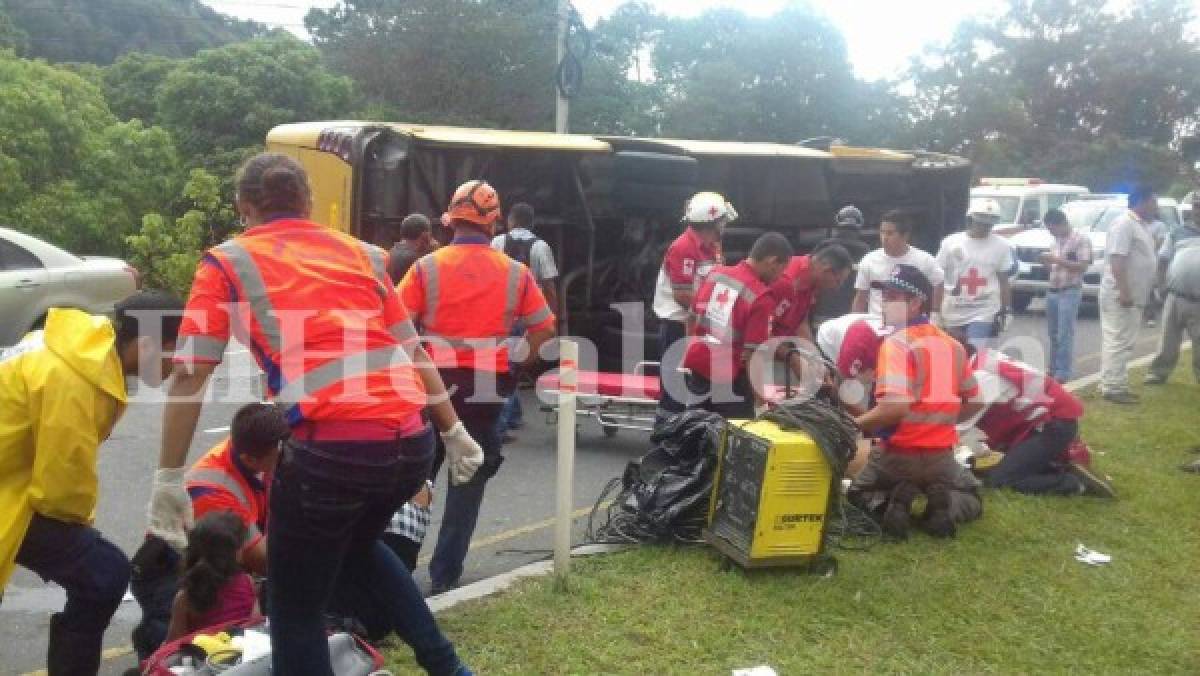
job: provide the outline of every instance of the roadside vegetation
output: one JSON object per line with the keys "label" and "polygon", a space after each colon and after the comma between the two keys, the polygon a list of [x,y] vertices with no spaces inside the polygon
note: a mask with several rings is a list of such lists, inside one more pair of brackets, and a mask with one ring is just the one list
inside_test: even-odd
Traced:
{"label": "roadside vegetation", "polygon": [[[1169,386],[1143,389],[1140,408],[1120,408],[1087,393],[1083,435],[1098,453],[1094,464],[1112,477],[1121,497],[1116,503],[1090,498],[1032,498],[999,491],[986,494],[984,519],[963,527],[954,541],[941,542],[919,534],[903,544],[881,544],[866,552],[837,552],[841,568],[835,577],[817,578],[793,571],[719,572],[716,557],[704,547],[652,547],[576,561],[569,594],[557,592],[550,578],[527,580],[503,594],[446,611],[438,619],[477,674],[614,674],[729,673],[731,669],[769,664],[783,676],[805,673],[1001,673],[1192,674],[1200,672],[1200,641],[1196,640],[1194,619],[1200,616],[1200,590],[1194,582],[1200,557],[1200,526],[1196,513],[1200,477],[1179,472],[1176,466],[1200,454],[1200,429],[1194,422],[1200,391],[1181,368]],[[1110,565],[1091,567],[1073,560],[1079,543],[1112,556]],[[415,673],[406,648],[393,646],[389,654],[396,673]]]}

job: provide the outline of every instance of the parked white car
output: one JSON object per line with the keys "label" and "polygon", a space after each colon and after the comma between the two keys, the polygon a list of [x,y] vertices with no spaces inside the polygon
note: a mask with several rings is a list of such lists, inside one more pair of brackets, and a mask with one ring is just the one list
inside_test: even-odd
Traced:
{"label": "parked white car", "polygon": [[1003,235],[1016,231],[1022,226],[1031,226],[1039,224],[1045,212],[1052,208],[1061,208],[1064,204],[1087,195],[1089,191],[1087,186],[1045,183],[1039,178],[982,178],[979,185],[971,189],[970,195],[972,203],[984,200],[993,200],[998,207],[1001,217],[993,232]]}
{"label": "parked white car", "polygon": [[[1124,195],[1083,196],[1060,207],[1071,226],[1087,234],[1092,243],[1093,263],[1084,274],[1083,295],[1087,301],[1097,299],[1104,268],[1104,253],[1108,227],[1121,215],[1127,211],[1127,199]],[[1050,249],[1054,238],[1045,227],[1037,227],[1013,234],[1009,239],[1016,252],[1018,260],[1017,275],[1012,284],[1014,309],[1019,312],[1027,309],[1033,298],[1044,295],[1048,287],[1048,269],[1040,263],[1040,255]],[[1160,218],[1168,228],[1179,227],[1178,212],[1175,199],[1159,198]]]}
{"label": "parked white car", "polygon": [[0,318],[0,346],[16,344],[26,332],[39,327],[51,307],[73,307],[97,314],[110,314],[117,302],[132,294],[139,286],[139,273],[122,260],[102,257],[79,257],[29,235],[0,227]]}

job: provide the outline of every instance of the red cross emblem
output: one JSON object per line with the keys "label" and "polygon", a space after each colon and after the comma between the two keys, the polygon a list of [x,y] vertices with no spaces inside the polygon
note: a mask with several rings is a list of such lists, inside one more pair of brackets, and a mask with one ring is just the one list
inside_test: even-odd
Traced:
{"label": "red cross emblem", "polygon": [[960,278],[959,282],[960,286],[965,286],[967,291],[968,295],[973,296],[977,295],[979,288],[988,286],[988,280],[981,276],[977,268],[970,268],[967,275]]}
{"label": "red cross emblem", "polygon": [[709,214],[711,218],[715,218],[719,215],[720,211],[716,206],[712,206],[709,210]]}
{"label": "red cross emblem", "polygon": [[720,293],[715,297],[715,299],[718,305],[724,305],[729,299],[729,293],[727,289],[722,289]]}

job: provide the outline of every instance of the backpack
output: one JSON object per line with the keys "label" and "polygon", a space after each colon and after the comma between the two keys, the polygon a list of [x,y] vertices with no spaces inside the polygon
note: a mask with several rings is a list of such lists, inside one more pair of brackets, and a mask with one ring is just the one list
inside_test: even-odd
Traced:
{"label": "backpack", "polygon": [[520,262],[526,266],[531,268],[531,254],[533,246],[540,240],[536,237],[525,239],[514,238],[509,234],[505,235],[503,252],[514,260]]}

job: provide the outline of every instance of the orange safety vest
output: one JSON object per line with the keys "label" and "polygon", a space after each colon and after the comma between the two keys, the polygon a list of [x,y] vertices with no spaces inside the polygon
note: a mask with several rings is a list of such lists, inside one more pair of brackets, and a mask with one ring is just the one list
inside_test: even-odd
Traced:
{"label": "orange safety vest", "polygon": [[231,511],[242,520],[246,528],[245,546],[251,545],[261,538],[266,525],[268,501],[265,485],[253,486],[236,464],[231,442],[228,438],[212,448],[185,473],[185,486],[191,498],[194,514],[197,520],[211,512]]}
{"label": "orange safety vest", "polygon": [[878,358],[876,392],[877,399],[901,398],[910,402],[909,412],[885,441],[889,452],[908,453],[925,453],[952,449],[958,442],[956,425],[963,399],[977,394],[978,386],[970,369],[965,349],[956,340],[929,323],[920,323],[898,331],[883,341]]}
{"label": "orange safety vest", "polygon": [[333,420],[402,423],[425,407],[425,390],[404,344],[417,339],[416,332],[393,289],[386,271],[386,253],[353,237],[302,219],[279,219],[257,227],[208,251],[205,259],[219,267],[233,288],[233,324],[241,332],[267,376],[268,389],[276,401],[288,407],[289,422]]}
{"label": "orange safety vest", "polygon": [[483,238],[464,237],[420,259],[401,282],[399,288],[402,299],[418,324],[432,359],[439,368],[461,368],[502,374],[509,371],[509,340],[515,323],[519,320],[527,330],[537,330],[553,325],[554,318],[539,287],[527,267],[495,249]]}

